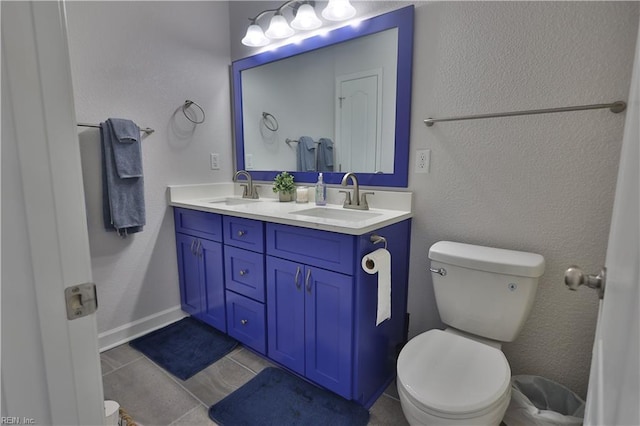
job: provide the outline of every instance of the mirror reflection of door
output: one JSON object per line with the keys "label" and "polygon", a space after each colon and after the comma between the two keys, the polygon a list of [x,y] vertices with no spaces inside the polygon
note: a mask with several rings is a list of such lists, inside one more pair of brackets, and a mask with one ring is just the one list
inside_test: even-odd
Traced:
{"label": "mirror reflection of door", "polygon": [[381,170],[381,148],[382,112],[382,68],[336,77],[336,143],[334,148],[335,156],[336,171],[368,172]]}

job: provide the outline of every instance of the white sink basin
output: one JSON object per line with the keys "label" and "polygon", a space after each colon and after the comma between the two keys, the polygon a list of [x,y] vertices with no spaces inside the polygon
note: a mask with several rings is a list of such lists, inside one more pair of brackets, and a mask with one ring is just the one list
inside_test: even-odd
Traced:
{"label": "white sink basin", "polygon": [[290,212],[291,214],[314,217],[319,218],[339,220],[353,222],[358,222],[367,220],[380,215],[380,213],[368,212],[370,211],[353,210],[343,209],[345,210],[324,208],[318,207],[320,208],[313,208],[305,210]]}
{"label": "white sink basin", "polygon": [[217,200],[210,201],[209,203],[214,204],[222,204],[230,206],[248,204],[255,203],[261,201],[258,199],[240,198],[232,197],[228,197],[228,198]]}

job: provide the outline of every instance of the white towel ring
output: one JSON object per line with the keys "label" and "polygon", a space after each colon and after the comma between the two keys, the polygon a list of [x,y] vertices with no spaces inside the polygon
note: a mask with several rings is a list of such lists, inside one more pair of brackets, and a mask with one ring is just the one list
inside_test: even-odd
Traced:
{"label": "white towel ring", "polygon": [[[200,124],[204,122],[205,120],[205,113],[202,107],[195,102],[190,100],[185,100],[184,104],[182,107],[182,111],[186,118],[190,121],[195,124]],[[202,119],[198,121],[193,119],[187,114],[186,110],[192,106],[193,105],[194,105],[201,111],[202,115]]]}
{"label": "white towel ring", "polygon": [[276,118],[271,114],[267,112],[263,112],[262,115],[263,119],[263,123],[267,129],[274,132],[278,130],[279,126],[279,125]]}

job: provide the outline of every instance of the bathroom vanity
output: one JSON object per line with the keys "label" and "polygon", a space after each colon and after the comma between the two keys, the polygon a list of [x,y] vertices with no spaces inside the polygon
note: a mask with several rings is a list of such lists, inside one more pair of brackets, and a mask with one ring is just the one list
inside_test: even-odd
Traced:
{"label": "bathroom vanity", "polygon": [[[386,199],[382,191],[376,191],[378,202],[385,200],[400,210],[374,208],[363,212],[349,211],[334,203],[318,209],[312,204],[281,203],[274,199],[248,200],[228,195],[204,197],[203,194],[222,193],[230,189],[224,184],[169,188],[169,201],[174,210],[181,302],[184,311],[235,338],[247,347],[285,368],[348,399],[369,407],[394,378],[397,353],[407,336],[407,296],[411,193],[391,193]],[[373,243],[372,235],[383,237],[391,255],[392,317],[376,326],[379,275],[366,273],[361,266],[362,257],[384,246],[385,242]],[[339,197],[330,190],[330,200]]]}

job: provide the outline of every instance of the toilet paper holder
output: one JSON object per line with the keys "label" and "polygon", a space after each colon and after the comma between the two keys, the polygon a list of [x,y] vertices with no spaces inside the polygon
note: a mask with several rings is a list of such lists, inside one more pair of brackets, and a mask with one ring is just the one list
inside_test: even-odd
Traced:
{"label": "toilet paper holder", "polygon": [[387,249],[387,239],[384,237],[376,234],[372,234],[370,237],[370,240],[373,244],[384,243],[384,249]]}

